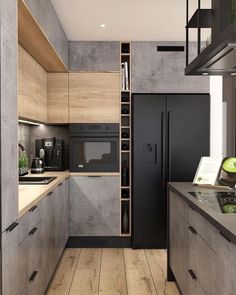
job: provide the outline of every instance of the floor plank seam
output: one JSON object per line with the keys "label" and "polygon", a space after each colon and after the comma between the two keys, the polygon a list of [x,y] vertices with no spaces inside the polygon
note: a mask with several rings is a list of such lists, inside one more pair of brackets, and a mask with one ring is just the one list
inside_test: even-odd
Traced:
{"label": "floor plank seam", "polygon": [[103,248],[101,248],[101,254],[100,261],[99,276],[98,290],[97,295],[99,295],[100,291],[101,276],[102,262],[103,252]]}
{"label": "floor plank seam", "polygon": [[148,267],[150,273],[154,288],[155,288],[156,295],[158,295],[157,289],[155,283],[154,278],[153,280],[153,275],[150,267],[148,258],[146,252],[145,248],[144,250],[145,256],[147,261]]}
{"label": "floor plank seam", "polygon": [[127,278],[126,267],[125,258],[124,249],[122,249],[123,257],[124,271],[125,277],[126,287],[127,295],[128,295],[128,285]]}
{"label": "floor plank seam", "polygon": [[70,295],[71,290],[73,283],[75,275],[79,261],[79,259],[81,255],[82,249],[80,249],[80,252],[78,256],[75,268],[73,273],[71,282],[69,290],[68,295]]}

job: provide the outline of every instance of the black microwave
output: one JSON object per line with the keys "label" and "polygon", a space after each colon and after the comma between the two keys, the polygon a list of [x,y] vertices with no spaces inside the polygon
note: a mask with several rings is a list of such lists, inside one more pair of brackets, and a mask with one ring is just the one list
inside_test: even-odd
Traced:
{"label": "black microwave", "polygon": [[119,172],[119,124],[93,124],[82,123],[78,124],[69,124],[70,150],[70,171],[75,172]]}

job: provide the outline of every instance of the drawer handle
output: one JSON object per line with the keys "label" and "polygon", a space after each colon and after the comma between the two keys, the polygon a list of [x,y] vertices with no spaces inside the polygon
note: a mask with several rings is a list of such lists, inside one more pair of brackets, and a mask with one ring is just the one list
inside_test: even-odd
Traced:
{"label": "drawer handle", "polygon": [[65,180],[69,180],[69,176],[68,178],[67,176]]}
{"label": "drawer handle", "polygon": [[32,207],[29,211],[30,212],[36,211],[35,210],[39,207],[36,205]]}
{"label": "drawer handle", "polygon": [[62,186],[63,183],[61,183],[57,186]]}
{"label": "drawer handle", "polygon": [[29,281],[32,281],[30,282],[34,281],[34,280],[38,273],[38,271],[34,271],[29,279]]}
{"label": "drawer handle", "polygon": [[193,280],[197,280],[197,278],[194,272],[192,272],[194,271],[190,269],[189,271],[188,269],[188,271],[190,275]]}
{"label": "drawer handle", "polygon": [[220,232],[220,235],[226,240],[230,243],[232,242],[224,233]]}
{"label": "drawer handle", "polygon": [[53,192],[49,192],[47,196],[49,196],[53,194]]}
{"label": "drawer handle", "polygon": [[193,234],[197,234],[197,231],[191,226],[188,227],[188,228]]}
{"label": "drawer handle", "polygon": [[32,235],[30,236],[34,235],[34,234],[38,229],[38,227],[34,227],[29,233],[29,235]]}
{"label": "drawer handle", "polygon": [[18,222],[14,222],[13,224],[9,226],[6,230],[6,232],[10,232],[14,230],[18,225],[19,223]]}

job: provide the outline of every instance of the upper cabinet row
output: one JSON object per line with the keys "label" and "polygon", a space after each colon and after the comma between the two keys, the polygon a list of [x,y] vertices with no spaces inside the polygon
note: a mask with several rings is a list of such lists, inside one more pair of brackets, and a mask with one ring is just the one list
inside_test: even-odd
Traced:
{"label": "upper cabinet row", "polygon": [[18,54],[18,114],[19,118],[48,123],[119,123],[120,118],[119,95],[120,77],[119,73],[113,72],[85,72],[63,73],[48,73],[19,45]]}

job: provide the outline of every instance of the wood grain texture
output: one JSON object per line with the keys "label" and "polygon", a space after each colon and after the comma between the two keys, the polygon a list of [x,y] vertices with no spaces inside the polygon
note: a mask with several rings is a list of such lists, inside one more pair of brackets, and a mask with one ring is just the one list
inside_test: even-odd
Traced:
{"label": "wood grain texture", "polygon": [[23,0],[18,0],[18,41],[34,58],[47,72],[67,72],[67,68],[63,62],[57,54],[54,48],[47,38],[37,22],[27,7]]}
{"label": "wood grain texture", "polygon": [[109,294],[117,295],[121,294],[123,295],[128,294],[127,290],[125,270],[124,263],[124,257],[123,250],[121,249],[103,249],[102,258],[101,269],[100,280],[99,291],[99,295],[111,295]]}
{"label": "wood grain texture", "polygon": [[173,282],[167,282],[167,275],[166,277],[167,271],[166,254],[166,250],[145,250],[145,252],[150,269],[154,284],[158,295],[178,295],[179,293],[177,289],[176,284]]}
{"label": "wood grain texture", "polygon": [[[63,295],[133,295],[147,295],[151,294],[158,295],[179,295],[176,287],[174,283],[166,283],[166,251],[162,250],[140,250],[107,248],[105,249],[82,249],[81,252],[73,279],[72,279],[70,291],[66,288]],[[59,270],[65,257],[63,256]],[[60,292],[51,294],[55,294],[62,295]],[[61,269],[62,271],[61,275],[63,275],[63,269]],[[65,249],[66,253],[69,249]],[[49,288],[49,294],[51,295]]]}
{"label": "wood grain texture", "polygon": [[47,76],[47,111],[48,109],[47,118],[47,122],[50,123],[68,123],[69,121],[69,99],[68,94],[69,96],[68,82],[69,76],[68,78],[68,73],[49,73]]}
{"label": "wood grain texture", "polygon": [[47,122],[47,74],[43,68],[20,46],[18,46],[18,115],[19,117],[31,120],[43,122]]}
{"label": "wood grain texture", "polygon": [[130,295],[141,295],[145,294],[150,295],[155,295],[157,294],[153,281],[144,250],[140,250],[124,249],[125,264],[126,270],[128,293]]}
{"label": "wood grain texture", "polygon": [[81,253],[75,273],[72,286],[69,295],[95,295],[98,293],[99,279],[100,272],[101,256],[102,250],[100,249],[83,249],[82,248]]}
{"label": "wood grain texture", "polygon": [[61,262],[54,276],[54,278],[50,287],[47,293],[47,295],[62,295],[69,294],[69,292],[74,275],[75,270],[79,259],[81,249],[67,249],[64,253],[62,257]]}
{"label": "wood grain texture", "polygon": [[69,123],[119,123],[120,107],[119,102],[120,98],[119,89],[119,84],[120,77],[119,73],[82,73],[69,73]]}

